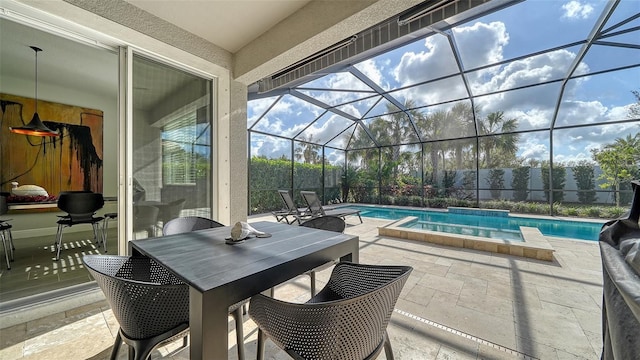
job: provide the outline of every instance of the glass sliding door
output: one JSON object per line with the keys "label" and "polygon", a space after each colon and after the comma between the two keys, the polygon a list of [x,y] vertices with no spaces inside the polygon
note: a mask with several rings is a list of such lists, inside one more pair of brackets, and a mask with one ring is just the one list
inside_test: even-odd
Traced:
{"label": "glass sliding door", "polygon": [[133,82],[132,105],[132,179],[133,219],[131,240],[162,235],[162,226],[173,218],[192,215],[211,217],[212,197],[212,100],[212,81],[134,53],[132,75]]}

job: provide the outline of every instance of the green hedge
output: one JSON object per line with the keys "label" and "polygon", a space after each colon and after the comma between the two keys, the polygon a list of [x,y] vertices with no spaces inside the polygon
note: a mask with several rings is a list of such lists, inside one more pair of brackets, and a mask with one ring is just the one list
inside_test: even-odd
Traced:
{"label": "green hedge", "polygon": [[[280,189],[293,190],[294,202],[302,207],[303,201],[299,193],[300,190],[316,191],[320,197],[323,193],[328,204],[341,198],[340,186],[322,189],[322,164],[295,163],[293,171],[294,184],[291,184],[292,173],[291,160],[285,159],[269,159],[261,157],[253,157],[250,161],[250,177],[249,181],[250,191],[250,214],[264,213],[281,209],[285,206],[276,190]],[[338,166],[325,165],[325,173],[334,172],[341,173],[342,168]]]}

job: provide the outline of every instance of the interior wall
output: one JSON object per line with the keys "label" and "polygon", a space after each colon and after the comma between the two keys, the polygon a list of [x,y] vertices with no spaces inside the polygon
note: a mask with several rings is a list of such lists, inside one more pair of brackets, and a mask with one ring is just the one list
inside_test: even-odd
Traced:
{"label": "interior wall", "polygon": [[[103,174],[104,178],[103,193],[106,197],[117,197],[117,149],[115,145],[117,141],[117,89],[114,89],[113,95],[109,97],[102,94],[93,94],[86,91],[79,91],[75,89],[63,88],[55,84],[38,81],[38,100],[48,101],[95,109],[103,111]],[[0,87],[0,92],[27,97],[34,97],[33,79],[20,79],[3,75]],[[2,187],[2,191],[10,191],[10,184],[6,184]],[[117,75],[117,66],[115,62],[113,72]]]}
{"label": "interior wall", "polygon": [[[65,87],[61,87],[57,84],[48,83],[40,77],[38,81],[38,100],[48,101],[96,109],[103,111],[103,196],[117,198],[118,184],[118,173],[117,168],[118,156],[116,144],[118,140],[117,121],[117,88],[114,88],[111,96]],[[43,212],[36,212],[32,210],[12,210],[11,216],[13,229],[12,234],[14,238],[18,239],[26,237],[50,235],[54,238],[57,226],[57,215],[63,215],[59,211],[50,210]],[[0,92],[27,97],[34,97],[33,78],[26,79],[9,76],[3,73],[0,83]],[[112,73],[117,77],[117,55],[105,51],[105,56],[113,57],[113,68],[103,70]],[[108,212],[117,212],[117,202],[108,202],[101,211]],[[82,231],[90,229],[82,226],[67,229],[66,231]],[[10,191],[11,185],[7,183],[2,187],[2,191]],[[64,64],[64,59],[59,60]]]}

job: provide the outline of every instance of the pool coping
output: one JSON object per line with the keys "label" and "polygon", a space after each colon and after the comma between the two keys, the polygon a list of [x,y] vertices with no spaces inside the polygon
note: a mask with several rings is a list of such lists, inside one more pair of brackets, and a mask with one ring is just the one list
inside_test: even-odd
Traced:
{"label": "pool coping", "polygon": [[406,223],[418,219],[417,217],[409,216],[382,227],[378,227],[378,234],[381,236],[387,236],[411,240],[423,241],[436,244],[496,253],[523,257],[546,261],[553,261],[554,248],[550,245],[545,236],[541,233],[539,229],[534,227],[519,227],[523,238],[523,242],[516,242],[505,240],[484,238],[470,235],[463,235],[432,231],[428,230],[407,228],[401,226]]}

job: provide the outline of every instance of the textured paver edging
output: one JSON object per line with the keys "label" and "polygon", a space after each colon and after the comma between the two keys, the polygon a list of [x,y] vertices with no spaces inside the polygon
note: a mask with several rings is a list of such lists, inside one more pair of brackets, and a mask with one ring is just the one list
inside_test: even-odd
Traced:
{"label": "textured paver edging", "polygon": [[443,245],[511,255],[524,257],[547,261],[552,261],[554,249],[537,228],[529,227],[519,227],[524,240],[523,242],[516,242],[465,235],[452,234],[419,229],[406,228],[400,226],[406,223],[417,219],[417,217],[407,217],[383,227],[378,227],[378,234],[381,236],[387,236],[411,240],[423,241]]}

